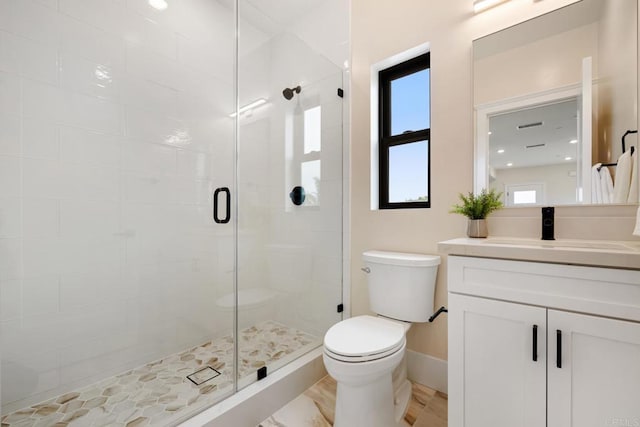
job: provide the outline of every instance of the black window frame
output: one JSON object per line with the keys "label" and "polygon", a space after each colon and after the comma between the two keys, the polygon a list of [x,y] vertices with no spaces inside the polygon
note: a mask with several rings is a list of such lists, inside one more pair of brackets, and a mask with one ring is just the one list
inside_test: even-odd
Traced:
{"label": "black window frame", "polygon": [[[398,135],[391,135],[391,81],[407,76],[426,69],[430,69],[430,52],[418,56],[383,70],[379,71],[379,101],[378,124],[379,133],[378,137],[379,171],[379,209],[431,208],[431,176],[430,172],[431,148],[430,128],[422,129],[415,131],[407,131]],[[427,149],[427,201],[403,202],[389,202],[389,160],[388,155],[390,147],[427,140],[428,144]],[[431,85],[431,75],[428,83]],[[431,108],[429,108],[429,116],[431,113]],[[431,105],[429,94],[429,106]]]}

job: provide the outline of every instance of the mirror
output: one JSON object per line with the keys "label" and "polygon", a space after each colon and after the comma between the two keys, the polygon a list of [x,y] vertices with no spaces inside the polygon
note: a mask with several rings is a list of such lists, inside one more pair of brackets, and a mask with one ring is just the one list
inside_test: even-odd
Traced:
{"label": "mirror", "polygon": [[607,203],[638,203],[637,186],[631,186],[631,175],[626,173],[627,168],[616,165],[623,152],[623,139],[627,153],[621,163],[637,158],[637,153],[629,157],[637,145],[637,87],[637,0],[583,0],[565,7],[474,41],[474,109],[476,121],[475,152],[475,191],[490,187],[503,192],[505,206],[565,205]]}

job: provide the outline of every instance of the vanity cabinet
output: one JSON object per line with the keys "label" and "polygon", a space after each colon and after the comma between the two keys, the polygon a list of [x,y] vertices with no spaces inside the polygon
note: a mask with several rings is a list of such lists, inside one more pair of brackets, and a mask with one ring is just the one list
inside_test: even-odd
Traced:
{"label": "vanity cabinet", "polygon": [[640,426],[640,271],[456,256],[448,256],[449,308],[449,427],[577,427]]}

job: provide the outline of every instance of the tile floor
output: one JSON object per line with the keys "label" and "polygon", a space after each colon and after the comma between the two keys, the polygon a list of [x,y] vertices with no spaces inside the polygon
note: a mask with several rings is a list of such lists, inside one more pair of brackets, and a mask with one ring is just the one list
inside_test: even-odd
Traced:
{"label": "tile floor", "polygon": [[[225,336],[110,378],[89,386],[12,413],[2,417],[1,427],[70,427],[113,426],[162,426],[176,423],[195,411],[211,405],[232,389],[233,377],[233,337]],[[239,350],[239,365],[240,387],[251,382],[257,369],[266,365],[269,370],[274,370],[321,344],[321,340],[314,336],[272,321],[265,321],[240,331]]]}
{"label": "tile floor", "polygon": [[[336,389],[336,383],[330,376],[326,376],[295,399],[290,402],[267,419],[260,423],[258,427],[328,427],[333,426]],[[404,420],[405,426],[422,427],[447,427],[447,410],[448,406],[447,395],[436,391],[419,384],[412,383],[412,397]]]}

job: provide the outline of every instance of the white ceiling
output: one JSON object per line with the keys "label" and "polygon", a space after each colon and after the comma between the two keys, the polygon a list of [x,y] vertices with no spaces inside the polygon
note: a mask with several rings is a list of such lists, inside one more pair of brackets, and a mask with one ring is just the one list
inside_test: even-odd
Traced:
{"label": "white ceiling", "polygon": [[[512,163],[512,167],[528,167],[552,164],[576,162],[577,148],[579,144],[570,144],[569,141],[578,139],[578,122],[577,118],[578,108],[577,100],[573,99],[568,101],[515,111],[493,116],[489,118],[490,126],[489,145],[490,149],[489,162],[491,168],[498,169],[508,168],[507,164]],[[518,130],[519,125],[530,124],[542,121],[543,125]],[[564,159],[571,156],[570,162]],[[504,153],[497,152],[504,149]]]}

